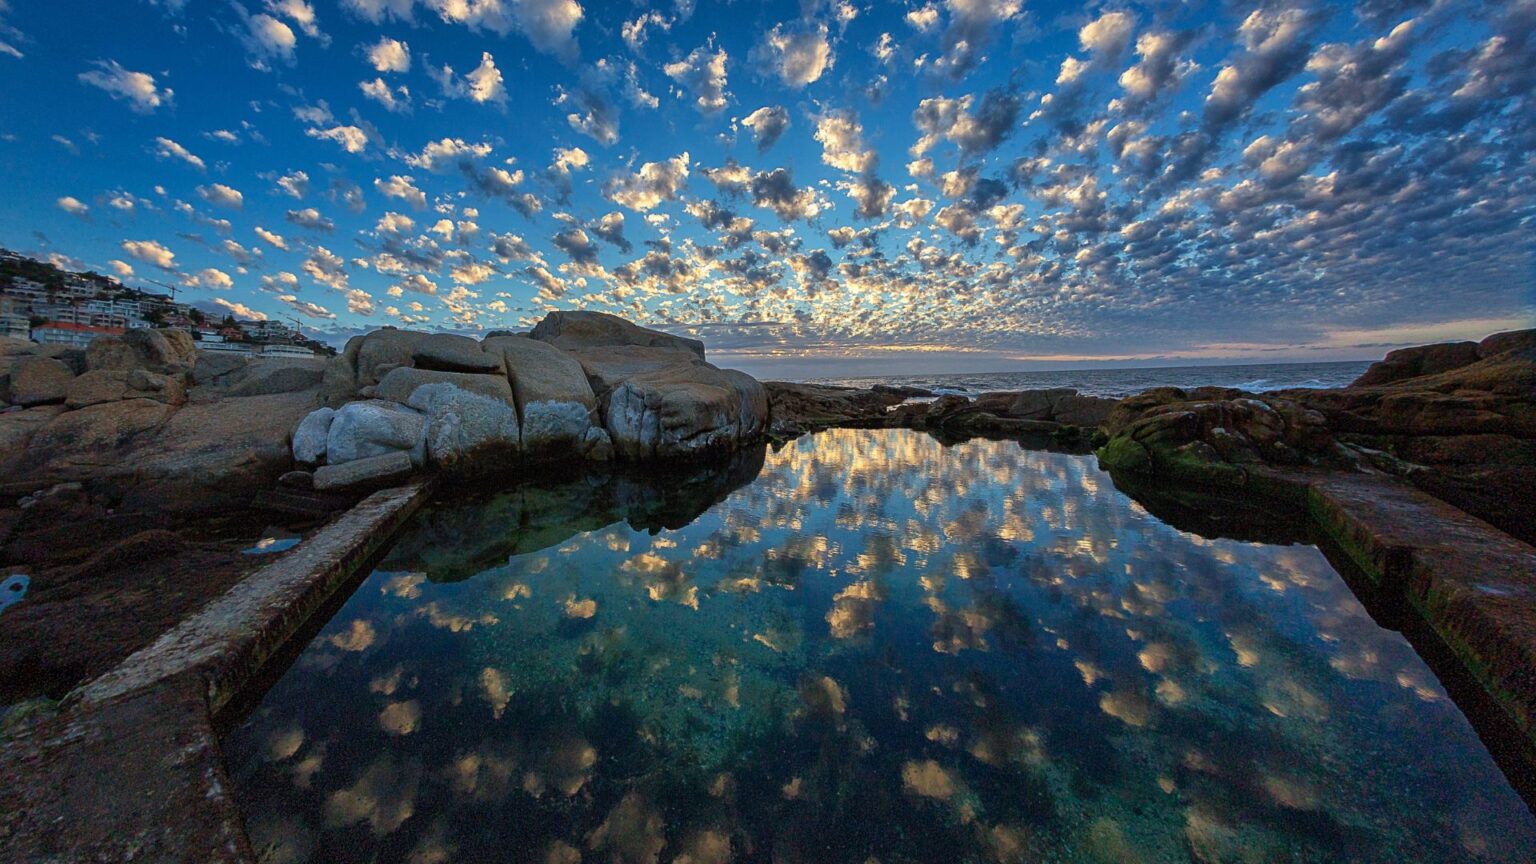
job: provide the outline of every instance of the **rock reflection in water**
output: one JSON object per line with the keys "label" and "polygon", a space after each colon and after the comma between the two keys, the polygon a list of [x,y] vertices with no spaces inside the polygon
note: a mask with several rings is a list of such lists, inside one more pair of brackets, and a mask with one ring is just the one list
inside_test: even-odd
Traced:
{"label": "rock reflection in water", "polygon": [[910,431],[829,431],[680,484],[591,477],[437,505],[423,514],[225,746],[254,840],[270,861],[790,862],[833,861],[1520,861],[1536,843],[1534,822],[1436,681],[1400,636],[1377,627],[1315,548],[1204,539],[1166,526],[1115,490],[1090,459],[980,441],[949,448]]}

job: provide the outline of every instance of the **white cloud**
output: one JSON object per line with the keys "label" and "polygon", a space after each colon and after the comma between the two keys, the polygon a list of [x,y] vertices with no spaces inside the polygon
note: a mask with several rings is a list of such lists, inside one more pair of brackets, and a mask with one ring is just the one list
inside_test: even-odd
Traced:
{"label": "white cloud", "polygon": [[387,180],[380,178],[375,178],[374,185],[379,192],[387,197],[404,200],[411,204],[418,209],[423,209],[426,205],[426,195],[414,185],[413,178],[400,175],[393,175]]}
{"label": "white cloud", "polygon": [[278,249],[286,251],[289,248],[286,239],[279,235],[260,226],[255,226],[254,231],[258,236],[269,244]]}
{"label": "white cloud", "polygon": [[243,196],[241,192],[224,184],[215,183],[210,185],[197,187],[197,191],[200,197],[212,204],[222,207],[239,210],[243,208]]}
{"label": "white cloud", "polygon": [[460,138],[444,138],[437,141],[429,142],[419,154],[405,156],[404,161],[409,165],[437,173],[455,167],[466,161],[472,161],[488,155],[492,149],[490,144],[486,143],[471,144]]}
{"label": "white cloud", "polygon": [[251,52],[265,58],[276,58],[288,63],[292,63],[297,40],[293,31],[287,24],[267,14],[256,14],[247,18],[248,36],[245,43]]}
{"label": "white cloud", "polygon": [[403,73],[409,71],[411,64],[410,48],[405,42],[382,36],[379,42],[367,49],[368,60],[377,72],[384,73],[396,72]]}
{"label": "white cloud", "polygon": [[706,46],[696,47],[685,59],[664,65],[663,72],[695,96],[695,105],[703,113],[716,113],[726,106],[729,95],[726,91],[727,83],[726,65],[728,57],[723,48],[711,54]]}
{"label": "white cloud", "polygon": [[175,271],[175,254],[157,241],[146,240],[144,241],[124,241],[121,246],[125,253],[137,260],[167,271]]}
{"label": "white cloud", "polygon": [[157,87],[154,77],[147,73],[127,70],[113,59],[94,63],[99,68],[79,74],[78,78],[81,82],[101,89],[116,99],[128,101],[130,108],[137,113],[149,114],[161,106],[172,102],[173,90]]}
{"label": "white cloud", "polygon": [[303,209],[286,211],[285,218],[288,222],[303,228],[329,233],[334,230],[334,223],[327,219],[315,208],[307,208]]}
{"label": "white cloud", "polygon": [[1078,34],[1081,47],[1086,50],[1109,59],[1116,59],[1125,51],[1135,27],[1134,19],[1126,12],[1114,11],[1107,12],[1081,28]]}
{"label": "white cloud", "polygon": [[779,24],[774,26],[754,50],[753,55],[759,64],[791,87],[802,88],[818,80],[833,63],[833,58],[826,25],[819,22],[813,25],[805,22],[796,22],[789,25]]}
{"label": "white cloud", "polygon": [[173,140],[163,137],[159,137],[155,139],[157,146],[156,154],[161,159],[175,159],[185,162],[200,171],[206,171],[206,166],[203,160],[190,152],[184,147]]}
{"label": "white cloud", "polygon": [[411,99],[409,89],[402,84],[393,90],[381,77],[370,81],[359,82],[359,87],[365,96],[381,104],[386,110],[396,113],[408,113],[411,109]]}
{"label": "white cloud", "polygon": [[276,184],[281,191],[290,196],[297,199],[302,199],[308,194],[310,187],[310,179],[308,174],[301,170],[294,170],[277,179]]}
{"label": "white cloud", "polygon": [[874,150],[865,146],[862,137],[862,126],[850,111],[833,111],[818,117],[814,138],[823,145],[822,161],[835,168],[852,173],[862,173],[873,168],[877,160]]}
{"label": "white cloud", "polygon": [[766,106],[758,109],[747,116],[741,121],[743,125],[753,130],[759,152],[765,151],[773,146],[790,126],[790,118],[788,112],[781,106]]}
{"label": "white cloud", "polygon": [[267,0],[266,6],[268,10],[285,17],[294,22],[306,36],[322,40],[322,43],[328,43],[328,39],[319,29],[314,7],[304,0]]}
{"label": "white cloud", "polygon": [[478,103],[493,102],[499,104],[505,104],[506,95],[503,76],[490,52],[482,52],[481,62],[476,68],[460,78],[451,66],[445,65],[438,67],[428,66],[428,75],[440,85],[444,95],[453,98],[466,98]]}
{"label": "white cloud", "polygon": [[332,141],[342,147],[346,152],[355,154],[365,151],[368,140],[367,135],[360,127],[349,125],[340,125],[328,129],[312,128],[306,130],[307,136],[319,139]]}
{"label": "white cloud", "polygon": [[197,273],[192,280],[196,285],[215,290],[227,290],[232,288],[234,284],[232,278],[225,272],[215,268],[205,268]]}
{"label": "white cloud", "polygon": [[86,204],[71,196],[64,196],[57,199],[56,203],[59,208],[65,212],[75,216],[84,217],[88,214],[89,208]]}
{"label": "white cloud", "polygon": [[689,174],[690,156],[685,152],[676,157],[660,162],[645,163],[637,173],[621,175],[611,179],[604,189],[605,196],[617,203],[638,211],[647,211],[668,200],[676,200],[685,186]]}
{"label": "white cloud", "polygon": [[233,301],[221,298],[213,298],[212,302],[225,309],[238,318],[259,321],[265,321],[269,318],[265,313],[255,310],[241,302]]}

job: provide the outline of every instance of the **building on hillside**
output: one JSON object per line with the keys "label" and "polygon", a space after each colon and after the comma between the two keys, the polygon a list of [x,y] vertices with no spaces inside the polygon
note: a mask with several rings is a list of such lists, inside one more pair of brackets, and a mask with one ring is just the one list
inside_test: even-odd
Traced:
{"label": "building on hillside", "polygon": [[318,356],[312,349],[303,346],[278,343],[272,343],[260,346],[260,355],[264,357],[295,357],[306,358]]}
{"label": "building on hillside", "polygon": [[103,327],[64,321],[46,321],[30,329],[30,338],[34,341],[43,344],[63,345],[76,348],[84,348],[99,335],[121,335],[126,332],[126,328]]}
{"label": "building on hillside", "polygon": [[0,336],[25,340],[30,338],[31,305],[28,301],[8,296],[0,296]]}

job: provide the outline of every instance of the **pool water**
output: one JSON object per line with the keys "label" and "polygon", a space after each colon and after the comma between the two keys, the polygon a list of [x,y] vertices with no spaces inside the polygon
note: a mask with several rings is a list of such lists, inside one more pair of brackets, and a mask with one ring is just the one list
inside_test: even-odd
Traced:
{"label": "pool water", "polygon": [[846,430],[822,433],[707,473],[658,485],[619,477],[588,477],[431,504],[224,744],[252,841],[267,861],[796,862],[1531,861],[1536,822],[1430,671],[1399,634],[1378,627],[1318,549],[1204,538],[1171,528],[1115,489],[1093,459],[980,440],[948,448],[919,432]]}

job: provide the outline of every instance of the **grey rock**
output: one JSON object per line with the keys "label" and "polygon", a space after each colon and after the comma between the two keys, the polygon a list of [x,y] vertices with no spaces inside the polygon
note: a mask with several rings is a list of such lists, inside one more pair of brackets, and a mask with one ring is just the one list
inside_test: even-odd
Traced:
{"label": "grey rock", "polygon": [[251,396],[304,391],[319,387],[325,374],[325,363],[303,360],[284,361],[280,360],[255,361],[243,371],[238,380],[229,390],[230,396]]}
{"label": "grey rock", "polygon": [[301,464],[314,465],[326,461],[329,431],[337,411],[328,407],[323,407],[311,412],[302,419],[293,433],[292,448],[294,460]]}
{"label": "grey rock", "polygon": [[205,351],[198,351],[192,370],[193,385],[204,385],[220,383],[242,370],[252,362],[250,357],[225,352]]}
{"label": "grey rock", "polygon": [[196,343],[189,334],[183,331],[164,329],[133,329],[120,336],[101,336],[93,340],[87,348],[86,363],[89,370],[112,369],[127,371],[143,367],[152,371],[181,373],[192,369],[197,361]]}
{"label": "grey rock", "polygon": [[568,453],[570,448],[579,448],[595,422],[597,401],[582,366],[569,354],[550,344],[526,336],[505,335],[487,338],[484,344],[487,352],[501,356],[505,363],[515,396],[522,428],[523,449],[528,453]]}
{"label": "grey rock", "polygon": [[614,346],[630,346],[667,349],[694,354],[700,360],[706,359],[703,344],[700,340],[677,336],[641,327],[617,316],[591,311],[556,311],[548,314],[531,332],[532,339],[548,342],[564,350],[578,350]]}
{"label": "grey rock", "polygon": [[412,361],[417,368],[441,371],[477,373],[502,373],[504,369],[500,357],[483,350],[480,343],[471,338],[454,334],[432,334],[421,341],[413,352]]}
{"label": "grey rock", "polygon": [[467,391],[503,401],[509,406],[515,406],[512,390],[505,376],[441,371],[402,367],[391,371],[379,383],[376,389],[376,398],[388,400],[402,404],[409,404],[413,393],[420,387],[430,384],[447,383]]}
{"label": "grey rock", "polygon": [[315,470],[313,478],[313,486],[316,491],[352,490],[386,486],[409,477],[415,466],[407,453],[394,451],[339,464],[328,465]]}
{"label": "grey rock", "polygon": [[408,453],[415,464],[423,464],[425,457],[425,443],[426,419],[422,414],[394,402],[378,400],[349,403],[336,412],[327,434],[327,463],[335,465],[398,451]]}
{"label": "grey rock", "polygon": [[30,406],[64,402],[71,381],[75,377],[69,366],[59,360],[45,357],[29,356],[20,360],[12,367],[10,379],[10,399],[15,405]]}
{"label": "grey rock", "polygon": [[466,465],[472,458],[478,468],[510,463],[516,456],[519,446],[519,426],[515,410],[509,401],[464,390],[450,383],[441,382],[419,386],[412,395],[410,405],[427,415],[426,449],[430,463],[450,469]]}
{"label": "grey rock", "polygon": [[[410,365],[417,346],[427,338],[429,334],[386,327],[369,333],[358,340],[353,366],[357,387],[378,383],[379,378],[374,371],[387,364],[394,364],[389,367]],[[347,352],[352,351],[352,343],[348,342]]]}

